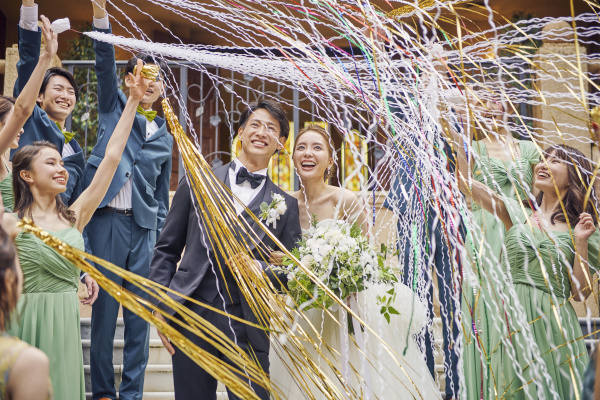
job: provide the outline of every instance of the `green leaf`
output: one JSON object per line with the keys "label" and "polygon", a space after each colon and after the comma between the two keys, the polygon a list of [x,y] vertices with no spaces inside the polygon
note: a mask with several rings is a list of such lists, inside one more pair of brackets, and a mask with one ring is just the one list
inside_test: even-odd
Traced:
{"label": "green leaf", "polygon": [[389,308],[388,306],[388,309],[391,314],[400,315],[400,313],[394,308],[390,306]]}
{"label": "green leaf", "polygon": [[387,313],[385,313],[384,316],[388,323],[389,325],[390,321],[390,315]]}
{"label": "green leaf", "polygon": [[395,289],[393,288],[389,290],[386,292],[386,293],[390,295],[394,295],[395,293]]}
{"label": "green leaf", "polygon": [[260,210],[263,211],[263,212],[268,210],[269,206],[266,202],[262,202],[260,205]]}

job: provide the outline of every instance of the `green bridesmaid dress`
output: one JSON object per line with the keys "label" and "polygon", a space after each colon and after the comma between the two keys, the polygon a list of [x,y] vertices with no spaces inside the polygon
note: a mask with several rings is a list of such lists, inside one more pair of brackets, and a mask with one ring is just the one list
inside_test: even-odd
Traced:
{"label": "green bridesmaid dress", "polygon": [[[495,216],[473,203],[473,219],[469,225],[470,236],[466,241],[467,250],[472,262],[471,267],[473,274],[463,280],[462,320],[464,336],[463,358],[464,380],[462,387],[467,399],[495,399],[494,367],[489,363],[490,339],[490,331],[494,329],[494,323],[490,318],[489,313],[502,314],[504,306],[498,294],[501,289],[497,284],[500,276],[498,268],[505,232],[504,224]],[[490,157],[483,141],[473,142],[473,150],[477,157],[473,169],[473,179],[489,187],[505,198],[525,198],[533,183],[533,165],[539,163],[539,154],[534,143],[522,140],[518,142],[520,156],[514,161],[504,161]]]}
{"label": "green bridesmaid dress", "polygon": [[14,209],[14,201],[13,186],[12,188],[13,182],[12,175],[9,171],[9,173],[0,183],[0,194],[2,197],[3,204],[5,208],[11,211]]}
{"label": "green bridesmaid dress", "polygon": [[[79,273],[77,268],[32,234],[21,232],[15,240],[24,277],[23,293],[17,307],[16,321],[11,325],[10,333],[46,353],[50,362],[50,375],[56,399],[74,400],[85,399],[85,390],[80,328],[79,301],[77,296]],[[50,233],[73,247],[84,250],[83,235],[75,228],[68,228]]]}
{"label": "green bridesmaid dress", "polygon": [[[502,265],[509,266],[516,298],[508,296],[508,308],[518,307],[522,313],[507,313],[506,322],[492,339],[495,350],[491,353],[492,365],[502,366],[496,373],[499,398],[508,399],[544,398],[551,399],[576,399],[575,390],[581,395],[582,381],[589,359],[579,321],[569,299],[571,295],[571,284],[569,270],[574,263],[575,255],[573,241],[569,232],[546,232],[539,229],[534,221],[513,206],[509,210],[514,226],[506,233],[505,242],[507,251],[502,260]],[[599,270],[600,232],[596,231],[588,240],[588,258],[592,275]]]}

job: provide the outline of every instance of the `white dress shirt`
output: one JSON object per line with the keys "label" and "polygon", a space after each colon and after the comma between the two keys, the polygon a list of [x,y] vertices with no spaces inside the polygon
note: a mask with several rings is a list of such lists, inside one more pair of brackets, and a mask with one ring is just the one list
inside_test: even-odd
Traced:
{"label": "white dress shirt", "polygon": [[[245,207],[249,205],[263,188],[267,179],[265,178],[258,187],[252,189],[250,182],[246,181],[239,185],[236,182],[237,173],[241,167],[246,167],[237,159],[233,159],[234,168],[229,168],[229,180],[232,193],[244,204],[241,204],[237,201],[234,200],[234,203],[237,215],[241,215]],[[267,168],[253,172],[255,174],[267,176]]]}
{"label": "white dress shirt", "polygon": [[[120,209],[132,209],[132,186],[133,172],[117,194],[108,204],[109,207]],[[146,119],[146,140],[152,136],[159,128],[156,122],[154,121],[151,122]]]}
{"label": "white dress shirt", "polygon": [[30,7],[21,6],[20,13],[20,17],[19,26],[26,30],[34,31],[38,32],[38,5],[34,3],[34,6]]}

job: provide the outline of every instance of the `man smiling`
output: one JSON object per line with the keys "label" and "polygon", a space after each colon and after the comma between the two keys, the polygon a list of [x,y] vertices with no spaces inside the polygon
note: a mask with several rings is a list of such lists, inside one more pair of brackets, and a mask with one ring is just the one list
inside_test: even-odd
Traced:
{"label": "man smiling", "polygon": [[[62,200],[69,205],[78,197],[82,189],[81,178],[85,164],[83,153],[77,141],[73,139],[74,134],[65,130],[65,123],[75,106],[78,96],[78,88],[72,74],[65,69],[53,67],[47,71],[42,84],[36,106],[31,116],[24,126],[24,131],[19,143],[20,147],[27,145],[39,140],[46,140],[56,145],[62,156],[65,168],[69,174],[67,186],[67,190],[61,194]],[[41,41],[41,31],[37,26],[38,14],[38,7],[33,0],[23,0],[19,25],[19,51],[20,59],[17,65],[18,78],[15,84],[14,93],[16,98],[23,89],[39,60]],[[16,150],[12,150],[11,156]]]}
{"label": "man smiling", "polygon": [[[86,229],[89,247],[93,254],[142,277],[148,278],[153,247],[168,211],[173,138],[167,131],[166,122],[152,111],[152,106],[163,95],[167,68],[166,63],[148,54],[139,54],[127,63],[124,76],[133,71],[139,58],[147,65],[152,64],[160,69],[157,79],[150,84],[140,103],[132,130],[121,160],[107,193]],[[128,97],[119,89],[114,46],[94,40],[95,68],[98,80],[98,109],[99,113],[98,142],[92,152],[84,173],[84,187],[90,184],[103,157],[105,148],[120,118]],[[113,343],[120,304],[105,291],[101,289],[92,311],[92,321],[90,359],[93,399],[116,399],[113,360]],[[143,395],[144,378],[149,352],[149,324],[127,309],[123,309],[123,319],[125,324],[122,379],[119,388],[119,399],[124,400],[141,400]],[[105,9],[106,0],[94,0],[94,30],[109,33],[111,29]],[[109,278],[135,294],[146,297],[140,289],[99,267]]]}
{"label": "man smiling", "polygon": [[[239,288],[231,271],[224,266],[236,254],[226,254],[205,229],[208,225],[204,215],[196,212],[196,201],[190,193],[190,186],[185,178],[180,181],[162,232],[155,247],[151,268],[151,279],[178,292],[227,313],[223,315],[176,296],[172,297],[214,325],[255,359],[265,372],[269,373],[269,334],[262,330],[239,323],[229,315],[247,320],[255,324],[259,323],[251,307]],[[276,223],[266,225],[286,248],[291,249],[299,238],[301,233],[297,200],[287,194],[273,183],[267,176],[267,170],[270,159],[286,140],[289,134],[289,123],[284,111],[277,103],[264,100],[248,107],[240,116],[239,138],[242,145],[240,157],[214,170],[214,175],[228,186],[239,201],[233,201],[237,215],[255,229],[253,239],[241,233],[240,243],[263,242],[256,245],[249,254],[255,264],[265,271],[275,285],[288,282],[286,274],[274,274],[263,260],[269,258],[264,249],[279,247],[254,222],[246,208],[256,215],[260,214],[260,206],[262,202],[270,203],[282,196],[286,204]],[[216,400],[217,381],[178,349],[159,331],[162,342],[172,356],[176,400]],[[172,323],[174,327],[200,347],[226,362],[232,363],[211,344],[176,324]],[[265,389],[253,383],[252,387],[259,398],[265,400],[269,399],[269,395]],[[238,399],[230,391],[229,399]],[[154,313],[157,318],[164,318],[160,313]],[[219,273],[219,265],[223,266],[223,273]],[[165,308],[166,312],[173,314],[173,310]]]}

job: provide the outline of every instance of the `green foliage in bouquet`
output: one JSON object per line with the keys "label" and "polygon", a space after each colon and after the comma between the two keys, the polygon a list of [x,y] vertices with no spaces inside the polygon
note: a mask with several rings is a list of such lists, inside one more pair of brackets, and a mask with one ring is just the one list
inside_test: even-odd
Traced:
{"label": "green foliage in bouquet", "polygon": [[[381,311],[389,323],[389,314],[399,314],[391,305],[395,296],[394,283],[398,281],[397,275],[398,271],[386,265],[385,261],[389,251],[384,244],[379,249],[369,244],[369,239],[363,235],[361,229],[356,223],[352,224],[342,221],[338,221],[333,225],[319,227],[313,217],[312,226],[303,236],[296,248],[292,250],[293,255],[305,266],[309,268],[323,283],[341,299],[345,299],[352,294],[363,291],[369,283],[390,284],[388,295],[378,299],[383,305]],[[290,295],[303,310],[320,307],[329,308],[335,304],[334,300],[315,284],[310,279],[307,274],[290,260],[286,260],[281,270],[288,273],[288,290]]]}

